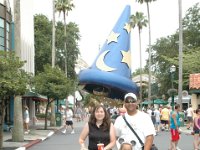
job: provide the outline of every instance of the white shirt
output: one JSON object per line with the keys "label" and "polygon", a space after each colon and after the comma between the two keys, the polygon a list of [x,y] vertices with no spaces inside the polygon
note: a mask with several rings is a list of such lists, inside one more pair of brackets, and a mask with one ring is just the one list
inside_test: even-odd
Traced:
{"label": "white shirt", "polygon": [[66,121],[72,121],[73,119],[73,113],[71,109],[67,110],[66,111]]}
{"label": "white shirt", "polygon": [[[149,135],[154,135],[156,134],[154,126],[151,119],[148,114],[144,113],[145,112],[138,111],[135,115],[131,116],[126,113],[125,115],[126,119],[138,135],[143,142],[144,144],[145,142],[145,137]],[[127,125],[122,116],[119,116],[116,120],[114,125],[116,133],[116,136],[120,138],[121,137],[126,137],[124,136],[131,137],[136,143],[135,147],[134,145],[134,150],[141,150],[142,148],[142,147],[137,138],[131,130]],[[117,147],[119,148],[120,145],[118,141],[117,142]]]}
{"label": "white shirt", "polygon": [[155,112],[156,122],[160,122],[160,111],[156,109],[155,108],[154,114]]}
{"label": "white shirt", "polygon": [[192,117],[193,115],[193,111],[192,107],[189,107],[187,110],[187,117]]}

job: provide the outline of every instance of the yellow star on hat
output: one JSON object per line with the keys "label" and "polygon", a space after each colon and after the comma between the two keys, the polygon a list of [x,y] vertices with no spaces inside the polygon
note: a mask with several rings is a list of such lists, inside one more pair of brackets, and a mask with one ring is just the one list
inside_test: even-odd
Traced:
{"label": "yellow star on hat", "polygon": [[118,33],[116,33],[112,31],[107,39],[107,44],[111,43],[112,42],[116,42],[117,44],[117,38],[118,38],[120,34]]}
{"label": "yellow star on hat", "polygon": [[125,23],[124,29],[126,30],[128,34],[130,33],[131,29],[131,27],[129,23]]}
{"label": "yellow star on hat", "polygon": [[131,51],[129,50],[130,51],[125,51],[121,50],[122,55],[123,57],[121,62],[126,63],[127,64],[130,69],[131,67]]}

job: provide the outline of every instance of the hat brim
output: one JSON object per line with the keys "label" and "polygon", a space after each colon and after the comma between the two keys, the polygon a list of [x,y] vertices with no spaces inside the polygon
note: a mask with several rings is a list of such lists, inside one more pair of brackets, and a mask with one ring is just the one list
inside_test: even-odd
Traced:
{"label": "hat brim", "polygon": [[136,96],[139,92],[139,88],[138,87],[132,80],[122,76],[120,76],[111,72],[107,72],[98,70],[90,69],[85,69],[87,70],[82,70],[79,75],[79,84],[85,85],[85,90],[89,91],[87,92],[92,92],[94,87],[97,86],[103,86],[107,88],[109,88],[109,97],[112,98],[123,99],[125,94],[131,92],[136,94]]}

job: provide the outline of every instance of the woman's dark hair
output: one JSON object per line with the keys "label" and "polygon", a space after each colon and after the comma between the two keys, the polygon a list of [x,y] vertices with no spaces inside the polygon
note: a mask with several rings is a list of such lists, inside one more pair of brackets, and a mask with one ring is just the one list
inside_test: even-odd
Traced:
{"label": "woman's dark hair", "polygon": [[93,109],[89,120],[89,124],[96,125],[96,120],[97,122],[95,115],[95,111],[99,109],[99,108],[103,108],[105,115],[104,119],[103,120],[102,125],[99,127],[104,131],[111,129],[110,128],[111,121],[110,120],[110,116],[106,110],[106,108],[102,105],[96,105]]}
{"label": "woman's dark hair", "polygon": [[200,109],[196,109],[196,115],[199,111],[200,113]]}

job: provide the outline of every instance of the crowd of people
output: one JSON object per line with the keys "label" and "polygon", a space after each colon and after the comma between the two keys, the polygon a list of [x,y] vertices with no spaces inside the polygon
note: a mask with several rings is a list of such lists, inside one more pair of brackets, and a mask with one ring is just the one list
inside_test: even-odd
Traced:
{"label": "crowd of people", "polygon": [[[173,109],[169,106],[161,106],[158,108],[151,107],[139,109],[139,102],[136,95],[132,93],[125,94],[124,100],[123,107],[118,108],[114,107],[110,107],[106,108],[102,105],[98,105],[94,108],[92,112],[89,120],[84,127],[81,133],[79,138],[79,142],[81,146],[81,150],[93,150],[97,149],[97,145],[100,143],[104,145],[104,150],[110,150],[117,145],[118,150],[140,150],[144,149],[146,150],[150,150],[152,145],[153,145],[154,137],[162,131],[169,131],[171,135],[169,139],[169,150],[180,150],[178,144],[180,139],[181,131],[180,127],[182,118],[180,116],[181,109],[179,104],[176,104]],[[194,142],[193,144],[194,150],[198,150],[200,143],[199,139],[200,129],[200,111],[198,108],[195,112],[192,108],[192,104],[185,112],[188,121],[187,125],[187,129],[193,128]],[[88,136],[88,146],[86,146],[85,141]]]}
{"label": "crowd of people", "polygon": [[[181,110],[179,104],[176,104],[173,109],[169,106],[162,106],[158,108],[150,107],[139,109],[139,102],[136,95],[132,93],[127,93],[124,98],[123,104],[120,108],[112,107],[106,107],[102,104],[97,105],[90,110],[80,107],[73,111],[67,107],[64,115],[65,117],[65,127],[63,133],[66,133],[67,128],[71,126],[71,134],[75,134],[73,123],[73,117],[75,116],[77,122],[83,121],[85,118],[89,118],[88,121],[83,128],[79,138],[79,142],[81,146],[81,150],[97,150],[99,144],[104,146],[104,150],[110,150],[117,146],[118,150],[150,150],[153,144],[154,138],[160,132],[165,131],[169,131],[171,136],[169,139],[169,150],[181,150],[178,146],[179,141],[181,132],[180,128],[181,120],[180,114]],[[200,111],[198,108],[195,112],[192,108],[192,104],[186,111],[187,122],[187,129],[193,128],[194,142],[193,144],[194,150],[198,150],[200,143],[199,139],[200,129]],[[88,145],[86,145],[85,141],[88,137]]]}

